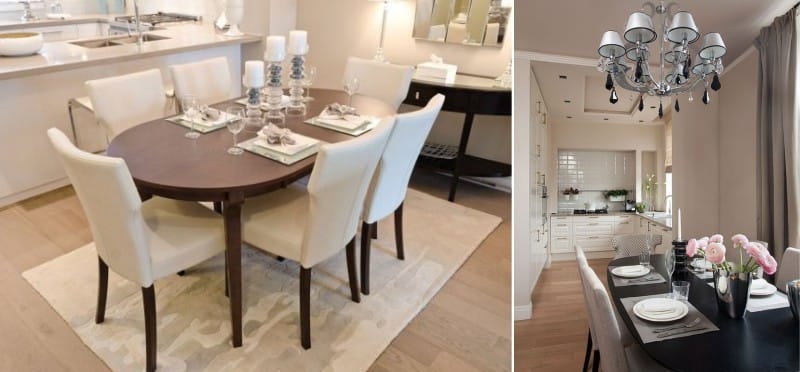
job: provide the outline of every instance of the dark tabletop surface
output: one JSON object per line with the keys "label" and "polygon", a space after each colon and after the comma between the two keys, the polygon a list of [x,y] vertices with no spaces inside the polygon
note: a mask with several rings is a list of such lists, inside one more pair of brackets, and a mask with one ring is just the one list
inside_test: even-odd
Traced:
{"label": "dark tabletop surface", "polygon": [[[610,293],[620,315],[628,329],[646,353],[664,366],[677,371],[800,371],[800,328],[794,319],[788,307],[779,309],[749,313],[742,319],[731,319],[724,314],[718,311],[713,287],[706,285],[712,280],[701,280],[689,272],[690,289],[689,302],[693,305],[720,329],[719,331],[650,343],[642,345],[641,340],[630,318],[621,303],[620,298],[642,296],[667,292],[667,284],[663,283],[633,286],[615,287],[610,272],[607,270]],[[638,265],[638,257],[627,257],[611,261],[608,266]],[[666,273],[663,255],[652,255],[651,264],[666,277]]]}

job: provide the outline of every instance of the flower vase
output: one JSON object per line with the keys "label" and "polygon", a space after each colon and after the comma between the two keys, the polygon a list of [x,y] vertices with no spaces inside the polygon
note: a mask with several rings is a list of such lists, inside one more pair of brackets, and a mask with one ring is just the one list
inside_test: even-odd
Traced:
{"label": "flower vase", "polygon": [[570,199],[571,201],[571,195],[567,194],[565,195],[564,196],[565,200],[569,201]]}
{"label": "flower vase", "polygon": [[753,278],[753,273],[745,273],[731,272],[717,267],[714,271],[714,284],[717,302],[719,310],[734,319],[744,318],[750,293],[750,289]]}

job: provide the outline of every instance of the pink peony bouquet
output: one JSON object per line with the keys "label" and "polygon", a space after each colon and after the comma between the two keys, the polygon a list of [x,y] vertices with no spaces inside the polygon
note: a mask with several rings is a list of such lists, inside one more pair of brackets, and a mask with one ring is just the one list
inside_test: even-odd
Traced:
{"label": "pink peony bouquet", "polygon": [[[710,237],[705,237],[698,239],[690,239],[687,244],[686,252],[689,257],[699,256],[704,257],[713,264],[728,271],[733,271],[745,273],[750,272],[755,272],[758,267],[762,267],[765,273],[770,275],[775,273],[777,269],[777,262],[764,245],[758,242],[750,242],[748,238],[742,234],[736,234],[731,238],[734,248],[738,249],[740,258],[738,266],[726,261],[726,249],[723,236],[718,233]],[[745,263],[744,252],[749,256]]]}

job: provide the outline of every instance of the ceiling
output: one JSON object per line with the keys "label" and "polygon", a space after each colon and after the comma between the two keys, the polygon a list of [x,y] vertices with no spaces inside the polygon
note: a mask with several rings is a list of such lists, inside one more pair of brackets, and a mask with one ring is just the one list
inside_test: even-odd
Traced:
{"label": "ceiling", "polygon": [[[559,1],[547,0],[524,0],[515,2],[515,50],[562,56],[598,59],[597,48],[602,33],[610,29],[623,32],[629,14],[640,9],[644,1],[618,0],[605,0],[601,2],[594,0]],[[566,63],[533,62],[532,66],[551,115],[595,121],[609,118],[608,122],[629,123],[651,122],[657,115],[657,109],[650,109],[655,103],[653,97],[645,97],[646,113],[631,112],[631,103],[639,98],[622,89],[618,90],[620,100],[615,106],[608,103],[609,93],[603,88],[605,75],[591,67]],[[774,18],[787,12],[798,0],[682,0],[677,2],[681,9],[692,13],[701,33],[718,32],[722,34],[728,51],[723,61],[727,66],[747,50],[758,35],[761,28],[770,24]],[[671,105],[665,101],[665,114]],[[558,75],[567,75],[567,80],[559,79]],[[564,100],[573,101],[568,104]]]}

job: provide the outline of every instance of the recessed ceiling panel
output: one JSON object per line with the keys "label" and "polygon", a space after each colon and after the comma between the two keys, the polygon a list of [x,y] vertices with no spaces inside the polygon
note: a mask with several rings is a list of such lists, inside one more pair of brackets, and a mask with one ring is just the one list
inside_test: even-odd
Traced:
{"label": "recessed ceiling panel", "polygon": [[637,93],[622,89],[616,90],[618,101],[614,104],[610,102],[611,91],[605,89],[606,75],[598,72],[596,75],[585,76],[584,105],[584,112],[589,113],[605,113],[625,115],[630,115],[639,101],[639,94]]}

